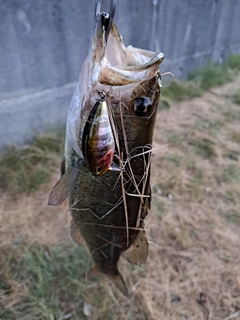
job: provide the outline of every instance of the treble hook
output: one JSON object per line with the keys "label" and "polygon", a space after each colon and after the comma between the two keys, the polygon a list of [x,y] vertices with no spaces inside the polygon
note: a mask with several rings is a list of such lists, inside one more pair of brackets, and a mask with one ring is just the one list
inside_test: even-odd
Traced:
{"label": "treble hook", "polygon": [[[108,26],[106,31],[105,36],[106,44],[112,26],[115,14],[117,2],[117,0],[111,0],[110,8],[108,16],[109,20]],[[102,0],[96,0],[95,9],[95,16],[96,18],[98,14],[101,13],[101,4]]]}

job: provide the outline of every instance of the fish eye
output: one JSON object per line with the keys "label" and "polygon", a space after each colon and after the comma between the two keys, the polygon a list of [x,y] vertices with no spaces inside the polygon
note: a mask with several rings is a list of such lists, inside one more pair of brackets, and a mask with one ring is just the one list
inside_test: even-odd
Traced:
{"label": "fish eye", "polygon": [[138,116],[140,117],[146,115],[150,110],[151,106],[151,102],[149,98],[145,97],[140,97],[142,98],[136,98],[134,102],[134,113]]}

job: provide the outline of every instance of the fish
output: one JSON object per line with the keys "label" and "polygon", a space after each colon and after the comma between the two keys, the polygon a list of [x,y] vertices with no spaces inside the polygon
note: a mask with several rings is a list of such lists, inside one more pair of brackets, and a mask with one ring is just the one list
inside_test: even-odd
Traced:
{"label": "fish", "polygon": [[[151,204],[150,169],[151,169],[152,143],[158,105],[162,88],[160,66],[164,58],[164,54],[141,49],[130,46],[126,47],[120,34],[114,22],[108,14],[98,11],[96,15],[94,28],[88,55],[81,69],[79,80],[70,105],[66,125],[65,151],[60,166],[60,178],[51,191],[49,198],[49,205],[59,205],[67,198],[68,208],[72,215],[71,230],[72,239],[78,244],[82,244],[81,239],[84,238],[95,264],[90,273],[97,271],[108,276],[123,295],[128,296],[128,289],[118,267],[120,256],[124,256],[131,264],[140,264],[146,261],[148,253],[148,242],[144,227],[144,220],[148,214]],[[110,137],[109,148],[105,150],[103,164],[95,161],[103,158],[96,156],[96,142],[104,141],[105,137],[101,140],[97,131],[102,124],[109,129]],[[95,173],[99,166],[104,167],[102,174]],[[120,170],[108,170],[115,163]],[[106,114],[101,118],[102,113]]]}

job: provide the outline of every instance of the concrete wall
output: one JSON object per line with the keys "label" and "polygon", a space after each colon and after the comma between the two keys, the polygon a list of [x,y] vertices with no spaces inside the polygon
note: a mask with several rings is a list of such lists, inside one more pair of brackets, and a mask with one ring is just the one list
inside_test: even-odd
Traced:
{"label": "concrete wall", "polygon": [[[34,133],[43,131],[50,127],[63,125],[65,121],[67,110],[82,63],[87,54],[89,42],[93,26],[95,0],[0,0],[0,148],[13,143],[20,144],[30,139]],[[126,44],[131,44],[137,47],[159,51],[166,55],[162,67],[162,72],[170,71],[180,78],[185,78],[189,72],[199,68],[211,60],[220,62],[231,53],[240,53],[240,0],[118,0],[115,20]],[[103,0],[103,8],[108,12],[109,0]]]}

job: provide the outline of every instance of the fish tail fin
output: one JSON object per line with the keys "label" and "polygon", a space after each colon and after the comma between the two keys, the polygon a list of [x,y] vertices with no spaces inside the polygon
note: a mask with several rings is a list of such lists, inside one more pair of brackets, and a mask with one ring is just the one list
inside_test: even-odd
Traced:
{"label": "fish tail fin", "polygon": [[[117,273],[114,275],[108,275],[109,278],[114,284],[121,293],[127,297],[129,297],[127,288],[124,281],[122,276],[120,272],[118,270]],[[101,274],[101,273],[95,264],[91,267],[91,268],[89,272],[87,278],[92,280],[97,277],[97,276]]]}
{"label": "fish tail fin", "polygon": [[118,271],[119,272],[115,275],[110,275],[109,277],[114,284],[121,293],[127,297],[129,297],[128,291],[126,285],[122,276],[120,272]]}

